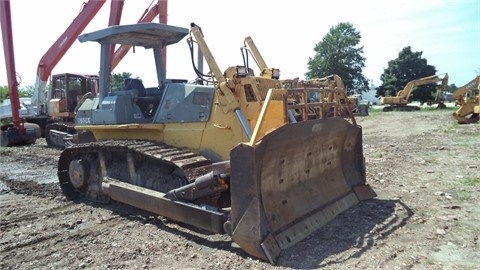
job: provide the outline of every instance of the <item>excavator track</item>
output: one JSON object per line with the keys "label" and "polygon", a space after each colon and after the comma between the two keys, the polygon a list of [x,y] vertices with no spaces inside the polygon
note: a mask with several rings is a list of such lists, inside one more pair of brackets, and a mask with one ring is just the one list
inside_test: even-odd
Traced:
{"label": "excavator track", "polygon": [[69,122],[53,122],[46,125],[45,130],[45,138],[48,146],[54,148],[64,149],[66,146],[65,142],[56,138],[54,133],[50,132],[53,131],[57,131],[68,134],[72,134],[70,135],[76,134],[76,131],[74,127],[74,124]]}
{"label": "excavator track", "polygon": [[383,109],[384,112],[399,111],[406,111],[410,112],[415,111],[419,111],[420,109],[421,108],[417,106],[405,105],[393,105],[391,106],[385,106]]}
{"label": "excavator track", "polygon": [[460,116],[456,113],[453,113],[453,118],[458,120],[456,121],[460,124],[470,124],[479,122],[480,118],[478,113],[472,113],[466,116]]}
{"label": "excavator track", "polygon": [[187,184],[199,176],[208,173],[211,169],[211,161],[203,156],[190,151],[169,146],[162,143],[148,141],[130,140],[111,140],[75,145],[67,148],[61,153],[58,164],[58,176],[61,189],[67,198],[72,199],[82,196],[89,200],[106,203],[111,199],[102,191],[102,184],[104,177],[109,177],[126,183],[164,193]]}

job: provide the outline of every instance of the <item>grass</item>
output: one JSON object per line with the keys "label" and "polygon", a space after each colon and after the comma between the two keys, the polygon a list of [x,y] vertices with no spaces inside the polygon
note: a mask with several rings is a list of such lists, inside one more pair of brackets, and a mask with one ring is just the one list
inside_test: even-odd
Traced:
{"label": "grass", "polygon": [[465,191],[459,191],[456,193],[458,200],[463,201],[467,201],[471,199],[471,194]]}
{"label": "grass", "polygon": [[383,154],[381,153],[374,153],[370,156],[374,159],[379,159],[383,158]]}
{"label": "grass", "polygon": [[444,109],[437,109],[436,106],[423,106],[425,107],[421,107],[420,113],[422,111],[455,111],[459,108],[455,107],[448,107]]}
{"label": "grass", "polygon": [[480,185],[480,178],[476,177],[469,177],[462,179],[462,183],[468,186],[475,186]]}

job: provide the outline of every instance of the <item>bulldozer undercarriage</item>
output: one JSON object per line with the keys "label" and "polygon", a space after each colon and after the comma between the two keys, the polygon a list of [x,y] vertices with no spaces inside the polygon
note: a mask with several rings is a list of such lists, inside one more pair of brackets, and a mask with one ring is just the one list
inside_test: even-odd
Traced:
{"label": "bulldozer undercarriage", "polygon": [[[58,166],[58,176],[61,188],[66,197],[71,199],[82,197],[92,201],[104,203],[119,201],[182,223],[188,224],[214,233],[227,234],[248,254],[275,263],[281,251],[294,245],[350,207],[363,200],[377,196],[365,180],[365,166],[363,157],[361,128],[352,125],[340,116],[288,124],[267,135],[255,145],[241,144],[231,150],[231,161],[215,163],[201,155],[190,151],[169,146],[159,142],[132,140],[111,140],[72,145],[61,153]],[[296,138],[295,144],[285,138]]]}
{"label": "bulldozer undercarriage", "polygon": [[59,169],[58,174],[61,188],[68,198],[74,198],[81,195],[92,201],[103,202],[109,201],[102,190],[102,180],[100,176],[106,177],[141,187],[161,192],[166,192],[185,185],[192,179],[204,174],[211,169],[211,161],[197,154],[165,145],[161,143],[134,140],[118,141],[112,141],[92,142],[87,145],[73,145],[62,152],[59,162]]}

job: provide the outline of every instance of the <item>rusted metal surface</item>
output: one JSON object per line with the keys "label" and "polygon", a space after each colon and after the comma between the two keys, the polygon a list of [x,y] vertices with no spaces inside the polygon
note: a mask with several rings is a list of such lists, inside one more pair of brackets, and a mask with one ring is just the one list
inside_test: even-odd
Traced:
{"label": "rusted metal surface", "polygon": [[223,225],[227,218],[225,214],[214,209],[205,209],[195,204],[176,201],[171,200],[166,198],[164,193],[140,187],[130,184],[116,181],[107,177],[102,184],[102,189],[113,199],[163,216],[167,218],[191,225],[211,232],[220,234],[224,233],[223,229]]}
{"label": "rusted metal surface", "polygon": [[[198,154],[154,142],[129,140],[125,141],[112,141],[95,142],[71,146],[63,151],[59,159],[58,174],[61,187],[67,197],[74,197],[80,194],[84,194],[91,199],[97,201],[104,199],[101,193],[101,179],[98,175],[108,176],[121,181],[163,192],[182,186],[209,171],[211,161]],[[69,174],[69,167],[73,161],[88,167],[90,172],[86,187],[81,189],[73,187]]]}
{"label": "rusted metal surface", "polygon": [[[231,192],[232,208],[230,220],[233,240],[249,253],[257,257],[275,261],[278,248],[285,249],[300,241],[345,210],[358,203],[359,199],[354,191],[357,186],[366,186],[366,181],[360,127],[352,125],[340,117],[307,121],[284,126],[265,136],[259,143],[252,147],[242,143],[231,151]],[[373,198],[374,194],[373,189],[369,196],[362,196],[361,199]]]}

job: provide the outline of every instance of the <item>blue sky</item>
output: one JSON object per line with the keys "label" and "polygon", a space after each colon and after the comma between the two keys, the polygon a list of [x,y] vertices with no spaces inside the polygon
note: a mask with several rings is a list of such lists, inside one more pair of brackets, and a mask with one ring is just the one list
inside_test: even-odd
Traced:
{"label": "blue sky", "polygon": [[[241,63],[240,49],[246,36],[252,37],[268,65],[281,70],[281,79],[298,77],[304,78],[309,57],[314,57],[313,48],[331,28],[340,22],[350,22],[361,34],[361,44],[364,48],[365,67],[362,73],[377,86],[381,84],[380,77],[389,60],[395,59],[404,47],[411,46],[413,51],[422,51],[429,64],[435,66],[439,74],[447,72],[451,83],[462,86],[480,73],[480,0],[416,0],[315,1],[301,0],[293,1],[255,0],[232,1],[210,0],[169,0],[168,5],[168,24],[188,28],[192,21],[201,26],[207,43],[222,70]],[[13,1],[11,3],[16,70],[19,75],[20,88],[34,84],[39,60],[77,15],[84,0]],[[54,69],[53,73],[73,72],[86,73],[98,72],[100,47],[97,43],[82,43],[76,42]],[[147,87],[155,85],[152,56],[139,47],[134,54],[130,52],[113,72],[128,72],[143,79]],[[187,43],[183,41],[169,47],[167,55],[167,77],[193,79],[195,75],[191,66]],[[122,24],[135,23],[153,0],[125,0]],[[110,4],[108,0],[84,32],[91,32],[107,26]],[[0,85],[7,85],[4,55],[0,54]]]}

